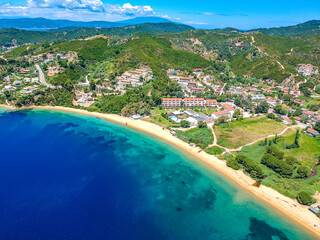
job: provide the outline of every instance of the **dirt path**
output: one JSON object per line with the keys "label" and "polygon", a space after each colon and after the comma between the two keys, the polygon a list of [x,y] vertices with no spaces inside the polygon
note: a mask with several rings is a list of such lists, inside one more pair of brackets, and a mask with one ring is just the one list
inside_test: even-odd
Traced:
{"label": "dirt path", "polygon": [[[258,46],[254,45],[255,41],[256,42],[253,35],[252,37],[251,35],[252,43],[251,41],[250,45],[258,49],[258,51],[267,56],[272,57],[267,53],[262,51]],[[283,70],[286,70],[284,66],[277,60],[276,61]],[[291,75],[293,74],[291,73],[290,73]]]}

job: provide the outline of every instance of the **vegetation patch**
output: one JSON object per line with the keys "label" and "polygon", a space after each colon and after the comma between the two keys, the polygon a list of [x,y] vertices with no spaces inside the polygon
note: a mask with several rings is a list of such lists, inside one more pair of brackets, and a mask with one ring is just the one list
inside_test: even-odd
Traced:
{"label": "vegetation patch", "polygon": [[186,142],[195,144],[203,149],[205,149],[207,146],[213,142],[214,138],[211,130],[207,128],[201,128],[197,127],[189,130],[185,132],[181,131],[177,131],[177,134],[178,138]]}
{"label": "vegetation patch", "polygon": [[217,146],[212,146],[214,147],[207,148],[205,151],[210,154],[213,155],[221,155],[224,151],[225,150]]}
{"label": "vegetation patch", "polygon": [[[264,172],[265,177],[262,181],[262,184],[273,188],[284,195],[295,199],[300,191],[305,191],[313,194],[319,190],[320,173],[320,169],[317,165],[320,159],[320,143],[318,139],[308,136],[304,134],[300,134],[299,141],[299,148],[293,148],[289,149],[285,147],[295,142],[296,132],[291,130],[283,136],[275,143],[274,143],[273,139],[267,139],[267,146],[264,140],[254,145],[243,148],[241,154],[253,160],[260,165]],[[315,174],[311,177],[307,177],[311,174],[311,169],[317,170]],[[269,159],[263,159],[266,153],[267,156],[272,155]],[[268,151],[269,145],[271,143],[272,151]],[[277,160],[272,161],[273,157]]]}

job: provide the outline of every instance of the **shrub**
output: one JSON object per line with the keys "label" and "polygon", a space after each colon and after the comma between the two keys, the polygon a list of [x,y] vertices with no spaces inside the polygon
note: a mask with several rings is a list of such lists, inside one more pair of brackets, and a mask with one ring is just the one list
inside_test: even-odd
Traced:
{"label": "shrub", "polygon": [[207,123],[203,122],[204,121],[199,121],[198,124],[198,128],[207,128]]}
{"label": "shrub", "polygon": [[227,166],[232,168],[236,170],[239,170],[241,168],[240,164],[236,161],[238,160],[236,160],[232,158],[233,159],[228,160],[227,162]]}
{"label": "shrub", "polygon": [[238,155],[236,158],[236,161],[241,164],[242,164],[245,170],[249,173],[252,178],[255,178],[262,179],[264,175],[261,167],[257,164],[251,159],[247,158],[247,157],[242,155]]}
{"label": "shrub", "polygon": [[315,203],[315,200],[308,192],[304,191],[300,191],[297,196],[297,199],[300,204],[306,205],[310,206],[311,204]]}
{"label": "shrub", "polygon": [[292,156],[289,156],[285,158],[285,162],[290,165],[293,166],[297,163],[297,159],[296,158]]}
{"label": "shrub", "polygon": [[276,117],[274,113],[270,113],[266,115],[267,117],[271,119],[275,119],[275,117]]}
{"label": "shrub", "polygon": [[167,114],[163,113],[161,113],[161,115],[163,118],[168,119],[168,118]]}
{"label": "shrub", "polygon": [[190,126],[190,122],[186,121],[187,120],[182,120],[180,124],[181,124],[181,127],[186,128],[188,128]]}
{"label": "shrub", "polygon": [[212,146],[214,147],[207,148],[205,151],[210,154],[213,155],[221,155],[224,151],[223,149],[217,146]]}
{"label": "shrub", "polygon": [[302,165],[298,167],[297,172],[297,178],[305,178],[309,175],[309,171],[307,167]]}

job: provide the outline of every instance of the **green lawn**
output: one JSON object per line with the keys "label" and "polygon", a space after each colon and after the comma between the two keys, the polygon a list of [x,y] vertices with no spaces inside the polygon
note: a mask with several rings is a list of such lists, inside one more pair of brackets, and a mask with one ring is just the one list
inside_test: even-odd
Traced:
{"label": "green lawn", "polygon": [[219,144],[224,147],[231,148],[236,148],[252,142],[260,138],[266,137],[271,134],[276,134],[280,132],[285,129],[285,125],[265,117],[260,117],[256,118],[245,119],[240,121],[228,123],[223,123],[215,126],[215,131],[217,138]]}
{"label": "green lawn", "polygon": [[[262,169],[267,176],[261,183],[265,185],[273,188],[283,194],[289,197],[295,198],[297,193],[301,190],[305,190],[312,194],[320,190],[320,167],[317,168],[317,175],[308,179],[284,178],[277,174],[266,166],[261,164]],[[302,133],[299,139],[300,148],[292,149],[284,149],[285,141],[287,145],[293,143],[295,137],[295,133],[293,130],[288,132],[288,134],[284,135],[278,143],[273,145],[285,153],[285,157],[288,156],[293,156],[303,165],[310,169],[315,166],[318,160],[318,156],[320,156],[320,141],[314,138],[308,136]],[[258,163],[259,163],[266,150],[266,146],[262,146],[261,142],[254,145],[247,147],[243,148],[241,154],[245,155],[253,160]]]}
{"label": "green lawn", "polygon": [[177,131],[177,136],[182,140],[189,143],[195,143],[195,144],[203,149],[205,149],[208,145],[213,143],[214,138],[211,130],[207,128],[198,128],[198,127],[189,130],[185,132],[181,131]]}

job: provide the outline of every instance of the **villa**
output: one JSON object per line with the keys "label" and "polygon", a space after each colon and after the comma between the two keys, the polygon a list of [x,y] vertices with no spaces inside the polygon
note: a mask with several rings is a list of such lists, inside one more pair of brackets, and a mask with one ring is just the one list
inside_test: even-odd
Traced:
{"label": "villa", "polygon": [[307,134],[312,136],[315,137],[319,134],[319,132],[311,128],[308,128],[306,131]]}
{"label": "villa", "polygon": [[229,104],[223,104],[223,106],[224,110],[230,112],[232,116],[233,112],[234,114],[235,109]]}
{"label": "villa", "polygon": [[216,112],[212,113],[212,118],[215,120],[220,118],[224,116],[228,118],[231,118],[232,116],[232,114],[228,111],[219,111],[221,112]]}
{"label": "villa", "polygon": [[283,118],[283,121],[282,122],[287,125],[292,125],[293,123],[294,122],[290,119],[285,117],[281,117]]}
{"label": "villa", "polygon": [[302,117],[309,118],[310,119],[313,115],[317,114],[315,112],[311,111],[303,111],[302,113]]}

